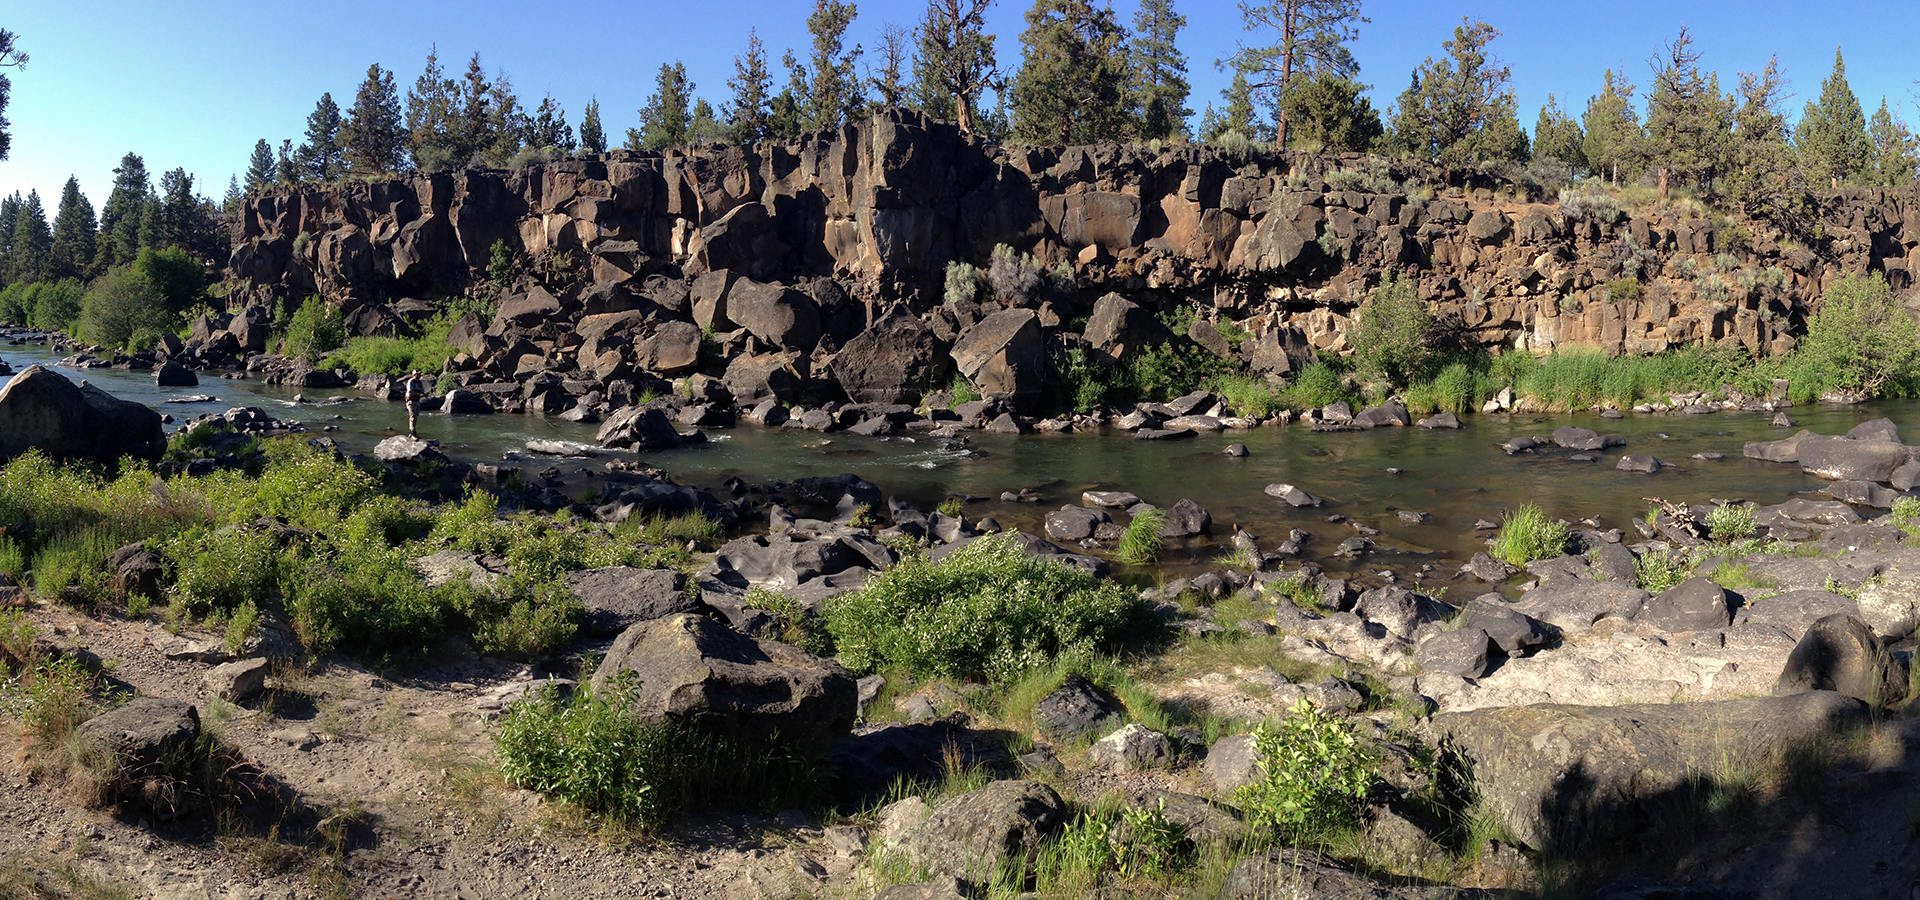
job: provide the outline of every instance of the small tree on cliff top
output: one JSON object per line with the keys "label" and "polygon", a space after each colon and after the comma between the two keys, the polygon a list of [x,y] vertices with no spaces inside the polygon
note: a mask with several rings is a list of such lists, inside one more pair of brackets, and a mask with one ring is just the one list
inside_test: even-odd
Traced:
{"label": "small tree on cliff top", "polygon": [[607,151],[606,137],[601,123],[600,110],[597,98],[593,98],[585,105],[580,130],[581,151],[592,154],[603,154]]}
{"label": "small tree on cliff top", "polygon": [[691,121],[691,94],[695,87],[688,79],[684,63],[662,64],[656,80],[656,90],[648,99],[647,105],[639,111],[641,128],[627,131],[627,147],[632,150],[661,150],[687,144]]}
{"label": "small tree on cliff top", "polygon": [[1268,106],[1275,114],[1277,142],[1283,146],[1290,140],[1287,112],[1281,100],[1299,78],[1324,74],[1350,79],[1360,70],[1346,45],[1357,35],[1357,25],[1370,21],[1360,14],[1360,0],[1269,0],[1265,2],[1239,2],[1244,30],[1273,43],[1240,44],[1232,57],[1215,65],[1228,66],[1245,75],[1254,100]]}
{"label": "small tree on cliff top", "polygon": [[1132,76],[1125,33],[1115,21],[1110,8],[1096,7],[1088,0],[1038,0],[1026,14],[1027,29],[1022,33],[1023,63],[1012,84],[1014,138],[1027,143],[1085,144],[1121,139],[1132,131]]}
{"label": "small tree on cliff top", "polygon": [[727,83],[733,97],[721,107],[721,116],[726,121],[731,139],[737,143],[745,144],[773,137],[770,116],[770,96],[772,80],[763,43],[755,30],[750,29],[746,52],[734,59],[735,74]]}
{"label": "small tree on cliff top", "polygon": [[398,171],[403,161],[404,139],[401,104],[393,73],[375,64],[370,66],[338,135],[347,168],[356,174],[382,174]]}
{"label": "small tree on cliff top", "polygon": [[930,115],[953,118],[965,134],[978,130],[978,102],[985,91],[999,80],[993,40],[984,30],[984,14],[994,0],[929,0],[926,17],[918,29],[919,51],[913,62],[922,109]]}

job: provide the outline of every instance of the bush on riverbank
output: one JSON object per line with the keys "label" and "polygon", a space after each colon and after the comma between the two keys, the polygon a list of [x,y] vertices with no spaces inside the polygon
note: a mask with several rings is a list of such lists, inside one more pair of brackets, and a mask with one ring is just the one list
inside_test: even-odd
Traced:
{"label": "bush on riverbank", "polygon": [[1113,650],[1140,625],[1140,603],[1124,589],[1066,564],[1029,555],[1011,534],[980,537],[938,562],[911,555],[858,589],[828,600],[825,609],[826,624],[844,663],[859,671],[898,669],[920,677],[944,676],[1005,682],[1065,655]]}

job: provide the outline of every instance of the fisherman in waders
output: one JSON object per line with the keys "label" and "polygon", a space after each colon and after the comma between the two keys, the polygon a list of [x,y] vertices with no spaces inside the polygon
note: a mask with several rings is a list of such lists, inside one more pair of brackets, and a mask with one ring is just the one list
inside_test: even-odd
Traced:
{"label": "fisherman in waders", "polygon": [[418,408],[425,391],[419,369],[413,369],[403,383],[404,399],[407,414],[408,430],[408,436],[417,438],[416,429]]}

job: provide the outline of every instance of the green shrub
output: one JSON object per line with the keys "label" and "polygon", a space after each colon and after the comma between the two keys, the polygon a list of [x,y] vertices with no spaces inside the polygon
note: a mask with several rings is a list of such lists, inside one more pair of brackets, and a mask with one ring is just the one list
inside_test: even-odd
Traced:
{"label": "green shrub", "polygon": [[344,319],[341,313],[317,296],[309,296],[292,315],[282,342],[282,354],[291,359],[311,365],[317,363],[328,353],[342,346],[346,339]]}
{"label": "green shrub", "polygon": [[504,239],[497,239],[489,248],[488,277],[497,294],[506,291],[510,286],[517,269],[514,253]]}
{"label": "green shrub", "polygon": [[[78,330],[85,340],[110,348],[145,347],[173,329],[175,320],[158,288],[131,266],[119,266],[110,270],[87,289],[79,311]],[[62,322],[53,327],[65,327],[68,323]]]}
{"label": "green shrub", "polygon": [[998,244],[992,251],[991,262],[985,276],[997,299],[1003,304],[1010,307],[1030,306],[1038,301],[1041,292],[1047,285],[1048,273],[1028,254],[1018,253],[1010,245]]}
{"label": "green shrub", "polygon": [[[1891,521],[1895,526],[1912,533],[1916,530],[1916,520],[1920,520],[1920,498],[1908,497],[1896,498],[1891,511]],[[5,571],[4,560],[4,544],[0,544],[0,571]]]}
{"label": "green shrub", "polygon": [[1406,386],[1419,374],[1430,354],[1425,338],[1433,319],[1418,295],[1418,284],[1410,279],[1396,278],[1390,274],[1355,312],[1349,339],[1359,371],[1366,377],[1383,379],[1396,386]]}
{"label": "green shrub", "polygon": [[1507,513],[1496,536],[1492,555],[1512,565],[1523,566],[1530,561],[1557,557],[1565,553],[1568,539],[1566,526],[1550,519],[1538,506],[1524,503],[1517,511]]}
{"label": "green shrub", "polygon": [[1154,564],[1158,559],[1163,542],[1162,532],[1168,520],[1167,511],[1155,508],[1144,510],[1133,516],[1116,549],[1115,558],[1126,564],[1134,566],[1146,566]]}
{"label": "green shrub", "polygon": [[1168,343],[1147,346],[1129,356],[1117,379],[1124,392],[1138,399],[1157,401],[1171,400],[1191,392],[1224,376],[1235,374],[1233,365],[1185,338],[1176,338]]}
{"label": "green shrub", "polygon": [[1635,560],[1635,582],[1641,589],[1654,593],[1659,593],[1677,585],[1691,577],[1691,569],[1678,557],[1668,550],[1644,553]]}
{"label": "green shrub", "polygon": [[1850,275],[1832,284],[1825,292],[1819,309],[1808,322],[1806,335],[1800,346],[1800,353],[1817,362],[1825,373],[1827,388],[1874,396],[1890,384],[1907,385],[1920,373],[1920,330],[1913,318],[1893,296],[1885,277],[1877,272],[1867,276]]}
{"label": "green shrub", "polygon": [[162,551],[177,576],[172,591],[173,599],[187,612],[198,615],[235,610],[243,604],[262,600],[277,587],[279,554],[273,536],[263,529],[231,525],[217,529],[195,529],[181,532],[166,543]]}
{"label": "green shrub", "polygon": [[1276,726],[1263,724],[1254,733],[1257,773],[1253,781],[1235,792],[1234,798],[1252,824],[1291,841],[1308,840],[1357,823],[1364,809],[1366,795],[1377,779],[1373,754],[1350,722],[1320,711],[1303,699],[1295,703],[1288,716]]}
{"label": "green shrub", "polygon": [[962,376],[956,375],[948,390],[954,404],[958,404],[976,401],[981,399],[981,395],[975,387]]}
{"label": "green shrub", "polygon": [[1606,301],[1610,303],[1626,300],[1634,300],[1640,298],[1643,294],[1643,284],[1638,278],[1628,277],[1613,281],[1606,285],[1605,290]]}
{"label": "green shrub", "polygon": [[1295,407],[1302,409],[1316,409],[1338,402],[1350,400],[1352,396],[1339,373],[1325,362],[1315,362],[1300,373],[1285,393],[1287,401]]}
{"label": "green shrub", "polygon": [[1077,413],[1091,413],[1099,409],[1104,402],[1108,391],[1105,368],[1091,358],[1084,347],[1070,346],[1059,350],[1054,359],[1055,368],[1066,395],[1067,404]]}
{"label": "green shrub", "polygon": [[1708,515],[1707,523],[1711,537],[1715,542],[1726,543],[1751,537],[1758,531],[1752,507],[1742,504],[1724,504],[1716,506]]}
{"label": "green shrub", "polygon": [[1225,374],[1213,379],[1209,387],[1224,398],[1228,407],[1240,416],[1272,417],[1282,406],[1281,399],[1264,378],[1241,374]]}
{"label": "green shrub", "polygon": [[981,537],[937,563],[910,557],[856,590],[828,600],[825,610],[828,629],[846,665],[857,670],[900,669],[918,676],[984,677],[1000,683],[1063,655],[1112,649],[1139,624],[1139,603],[1123,589],[1065,564],[1028,555],[1012,534]]}

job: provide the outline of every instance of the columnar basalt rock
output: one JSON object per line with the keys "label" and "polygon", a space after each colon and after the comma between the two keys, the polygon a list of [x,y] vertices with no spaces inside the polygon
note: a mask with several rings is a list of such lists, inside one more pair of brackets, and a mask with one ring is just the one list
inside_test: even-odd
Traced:
{"label": "columnar basalt rock", "polygon": [[[1285,376],[1318,354],[1345,352],[1350,311],[1387,270],[1413,278],[1431,310],[1472,342],[1539,352],[1573,344],[1635,354],[1708,341],[1764,353],[1788,350],[1823,287],[1844,272],[1882,270],[1903,291],[1920,261],[1920,191],[1853,188],[1816,197],[1817,241],[1787,242],[1775,227],[1561,202],[1473,173],[1294,151],[1232,156],[1201,144],[1032,147],[990,144],[920,116],[897,111],[788,142],[649,153],[624,152],[504,170],[464,170],[256,195],[241,208],[231,260],[232,296],[252,312],[197,324],[191,350],[206,365],[253,351],[270,304],[318,294],[343,307],[356,331],[409,331],[421,298],[487,292],[492,248],[501,243],[530,275],[500,293],[496,320],[456,326],[454,372],[516,382],[543,371],[603,384],[703,371],[721,377],[733,360],[780,352],[801,379],[851,378],[864,399],[926,392],[946,360],[921,363],[918,347],[901,360],[835,365],[835,357],[886,313],[918,318],[968,378],[984,376],[1025,403],[1039,388],[1046,347],[1079,344],[1111,355],[1167,338],[1149,313],[1194,303],[1251,335],[1228,349],[1260,372]],[[942,303],[948,262],[986,266],[1001,243],[1073,278],[1044,296]],[[966,339],[980,327],[1025,315],[1018,359]],[[609,312],[638,316],[596,342],[573,326]],[[752,375],[746,397],[788,393]],[[667,323],[692,324],[704,337],[697,345]]]}

